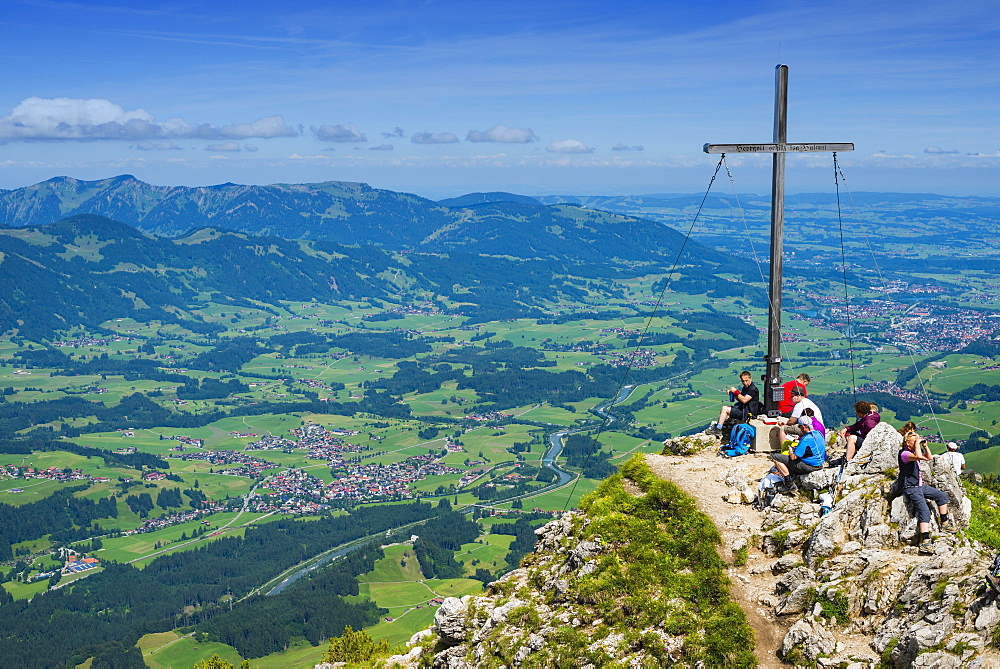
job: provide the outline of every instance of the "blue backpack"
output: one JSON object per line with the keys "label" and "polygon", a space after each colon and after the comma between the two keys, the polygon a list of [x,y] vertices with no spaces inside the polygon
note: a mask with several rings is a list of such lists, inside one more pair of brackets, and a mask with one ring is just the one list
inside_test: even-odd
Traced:
{"label": "blue backpack", "polygon": [[732,430],[728,447],[721,448],[719,452],[728,457],[734,457],[744,455],[748,453],[755,440],[755,428],[751,425],[747,423],[741,423],[734,426]]}

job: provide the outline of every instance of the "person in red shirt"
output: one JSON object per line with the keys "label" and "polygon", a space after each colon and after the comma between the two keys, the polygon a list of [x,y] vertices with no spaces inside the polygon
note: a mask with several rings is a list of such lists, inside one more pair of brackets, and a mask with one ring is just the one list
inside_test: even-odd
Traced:
{"label": "person in red shirt", "polygon": [[808,374],[802,373],[792,380],[783,384],[783,398],[778,407],[782,416],[789,417],[794,407],[792,400],[792,389],[795,387],[801,387],[803,396],[807,396],[806,389],[811,380]]}

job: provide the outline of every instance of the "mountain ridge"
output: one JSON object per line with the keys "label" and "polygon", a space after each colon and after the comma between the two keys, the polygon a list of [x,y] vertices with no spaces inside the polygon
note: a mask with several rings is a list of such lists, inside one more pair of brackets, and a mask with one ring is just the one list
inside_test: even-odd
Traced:
{"label": "mountain ridge", "polygon": [[721,266],[729,261],[728,256],[691,242],[669,225],[626,214],[587,209],[567,204],[545,205],[532,198],[503,193],[471,194],[450,207],[415,195],[374,188],[365,183],[332,181],[319,183],[259,186],[230,184],[196,187],[150,185],[127,174],[93,182],[60,176],[30,187],[0,193],[0,229],[44,226],[75,215],[88,214],[114,219],[160,237],[177,237],[197,228],[212,227],[259,236],[328,241],[348,245],[371,245],[397,251],[452,252],[459,249],[473,253],[524,258],[548,258],[577,261],[673,262],[683,252],[684,263],[700,266]]}

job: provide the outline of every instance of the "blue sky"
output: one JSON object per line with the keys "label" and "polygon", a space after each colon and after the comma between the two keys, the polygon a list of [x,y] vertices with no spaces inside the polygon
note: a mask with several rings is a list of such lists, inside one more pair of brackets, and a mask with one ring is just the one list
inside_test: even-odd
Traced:
{"label": "blue sky", "polygon": [[[17,188],[60,175],[94,180],[128,172],[155,184],[282,183],[344,180],[439,197],[473,191],[506,190],[530,194],[696,192],[705,189],[717,158],[701,152],[703,143],[762,142],[771,140],[774,67],[780,61],[790,66],[789,141],[856,143],[857,151],[840,156],[851,190],[1000,195],[1000,5],[996,2],[809,2],[795,1],[639,2],[635,1],[353,2],[82,2],[2,0],[0,50],[6,65],[0,95],[0,188]],[[828,154],[789,157],[788,192],[829,191],[833,183]],[[768,192],[769,158],[732,157],[735,186],[742,192]]]}

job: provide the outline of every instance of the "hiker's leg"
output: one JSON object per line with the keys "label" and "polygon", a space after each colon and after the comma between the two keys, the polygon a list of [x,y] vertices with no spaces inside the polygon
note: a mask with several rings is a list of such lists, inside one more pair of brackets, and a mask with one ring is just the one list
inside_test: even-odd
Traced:
{"label": "hiker's leg", "polygon": [[777,453],[770,457],[774,461],[774,465],[778,472],[783,478],[787,478],[790,474],[788,466],[789,460],[789,455]]}
{"label": "hiker's leg", "polygon": [[856,447],[858,438],[856,434],[852,434],[847,437],[846,455],[845,456],[846,460],[851,460],[856,452]]}
{"label": "hiker's leg", "polygon": [[918,544],[929,539],[930,521],[930,511],[925,498],[923,487],[913,487],[904,489],[904,493],[911,503],[917,515],[919,536],[918,537]]}
{"label": "hiker's leg", "polygon": [[928,486],[923,486],[923,493],[925,497],[932,500],[936,503],[939,513],[947,515],[948,511],[948,505],[949,499],[946,493],[938,489]]}
{"label": "hiker's leg", "polygon": [[717,422],[717,426],[721,428],[724,425],[725,421],[729,416],[732,410],[732,407],[727,405],[728,406],[723,406],[720,412],[719,417]]}

